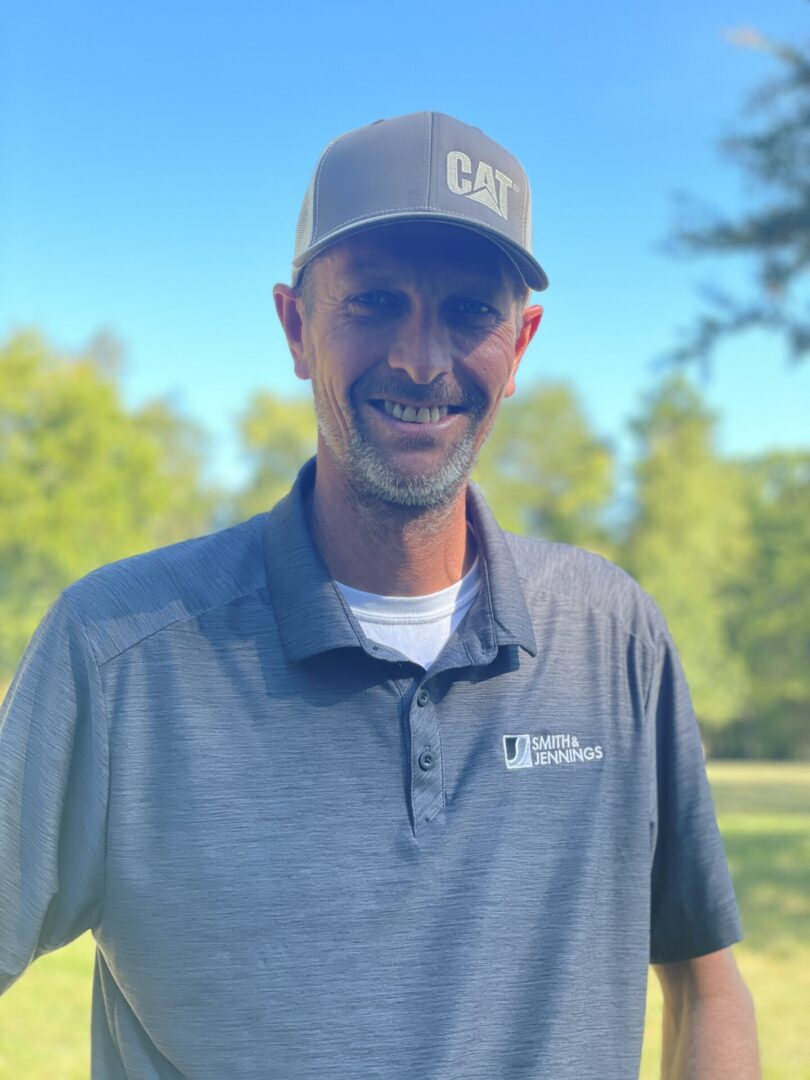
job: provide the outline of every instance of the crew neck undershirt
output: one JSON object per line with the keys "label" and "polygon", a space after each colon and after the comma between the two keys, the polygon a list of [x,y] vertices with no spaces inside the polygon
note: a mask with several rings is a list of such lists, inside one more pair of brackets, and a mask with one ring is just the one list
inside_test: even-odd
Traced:
{"label": "crew neck undershirt", "polygon": [[368,638],[396,650],[414,662],[427,669],[433,662],[469,610],[480,588],[481,578],[479,559],[477,555],[470,570],[457,582],[440,591],[422,596],[390,596],[357,590],[338,581],[334,582]]}

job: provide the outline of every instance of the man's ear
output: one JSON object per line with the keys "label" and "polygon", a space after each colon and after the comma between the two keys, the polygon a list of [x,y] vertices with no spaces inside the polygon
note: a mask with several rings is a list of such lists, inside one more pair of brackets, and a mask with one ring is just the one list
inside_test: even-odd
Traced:
{"label": "man's ear", "polygon": [[522,319],[522,324],[515,343],[515,358],[508,384],[504,393],[504,397],[512,396],[515,391],[515,376],[522,357],[535,334],[541,322],[544,310],[541,305],[534,305],[525,309]]}
{"label": "man's ear", "polygon": [[310,378],[309,367],[306,360],[303,345],[303,324],[301,314],[303,302],[290,285],[280,283],[274,286],[273,293],[277,315],[284,331],[290,351],[294,361],[295,374],[301,379],[305,380]]}

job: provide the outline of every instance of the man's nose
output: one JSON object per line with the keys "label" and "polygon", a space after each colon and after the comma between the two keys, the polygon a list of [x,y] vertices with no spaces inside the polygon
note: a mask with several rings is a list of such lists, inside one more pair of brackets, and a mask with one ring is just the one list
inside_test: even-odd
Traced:
{"label": "man's nose", "polygon": [[433,314],[415,311],[399,325],[397,336],[389,348],[388,363],[394,369],[404,371],[414,383],[429,384],[442,374],[452,371],[452,361],[450,357],[450,346],[445,329]]}

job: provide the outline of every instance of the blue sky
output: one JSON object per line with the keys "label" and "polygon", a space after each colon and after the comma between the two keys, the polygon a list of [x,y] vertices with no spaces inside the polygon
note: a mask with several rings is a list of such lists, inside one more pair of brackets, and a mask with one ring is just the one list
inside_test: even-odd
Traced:
{"label": "blue sky", "polygon": [[[659,377],[652,362],[699,309],[696,285],[705,280],[746,283],[746,268],[672,260],[660,250],[674,217],[673,194],[680,189],[732,210],[751,194],[741,176],[718,154],[717,139],[745,121],[746,94],[775,70],[767,56],[730,45],[723,31],[744,25],[793,41],[810,35],[810,7],[805,0],[766,0],[599,3],[463,4],[354,5],[177,2],[122,5],[6,0],[0,42],[0,334],[35,324],[59,347],[75,350],[102,328],[114,333],[126,347],[125,393],[131,404],[164,395],[216,435],[215,473],[237,481],[241,472],[232,436],[233,420],[255,389],[308,393],[295,379],[272,305],[272,283],[288,279],[295,224],[302,195],[320,150],[334,135],[382,117],[435,108],[477,125],[520,157],[533,184],[536,252],[552,283],[542,297],[547,316],[522,368],[523,385],[542,377],[573,382],[594,426],[628,458],[627,420]],[[807,444],[810,367],[789,369],[778,342],[752,334],[722,349],[704,393],[721,414],[720,447],[731,454]]]}

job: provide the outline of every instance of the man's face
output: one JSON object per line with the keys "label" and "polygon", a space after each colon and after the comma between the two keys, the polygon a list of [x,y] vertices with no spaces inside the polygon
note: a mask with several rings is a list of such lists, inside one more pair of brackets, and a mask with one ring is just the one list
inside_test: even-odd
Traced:
{"label": "man's face", "polygon": [[330,248],[308,267],[308,311],[302,311],[300,354],[295,356],[298,375],[312,380],[319,431],[319,461],[327,454],[359,495],[392,504],[428,508],[449,504],[464,486],[493,423],[502,398],[514,392],[514,374],[531,333],[520,335],[516,321],[515,293],[505,257],[492,243],[467,230],[431,223],[398,223],[356,234]]}

